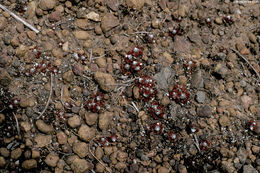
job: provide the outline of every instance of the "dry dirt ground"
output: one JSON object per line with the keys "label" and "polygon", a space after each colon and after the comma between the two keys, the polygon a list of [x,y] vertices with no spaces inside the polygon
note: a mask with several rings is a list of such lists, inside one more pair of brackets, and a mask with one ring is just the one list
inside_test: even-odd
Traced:
{"label": "dry dirt ground", "polygon": [[96,172],[157,173],[193,172],[230,173],[256,173],[260,171],[260,106],[259,66],[260,24],[259,1],[205,0],[85,0],[1,0],[0,3],[39,30],[37,34],[12,17],[8,12],[0,9],[0,172],[23,172],[92,173]]}

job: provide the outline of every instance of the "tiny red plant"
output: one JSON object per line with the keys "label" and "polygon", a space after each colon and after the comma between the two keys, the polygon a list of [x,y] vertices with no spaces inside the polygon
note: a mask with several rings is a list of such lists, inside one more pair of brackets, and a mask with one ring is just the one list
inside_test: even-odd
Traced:
{"label": "tiny red plant", "polygon": [[110,135],[112,136],[107,137],[107,140],[112,143],[116,142],[118,138],[119,137],[115,134]]}
{"label": "tiny red plant", "polygon": [[143,67],[143,63],[139,62],[140,61],[136,58],[141,58],[143,54],[143,50],[145,50],[141,47],[138,46],[136,47],[132,50],[127,53],[124,58],[122,62],[121,68],[123,73],[127,73],[132,74],[137,73],[141,71]]}
{"label": "tiny red plant", "polygon": [[257,129],[258,125],[256,121],[254,120],[250,120],[247,125],[248,127],[247,128],[252,131],[255,131]]}
{"label": "tiny red plant", "polygon": [[168,136],[168,140],[172,142],[176,141],[178,138],[178,137],[177,133],[173,132],[174,131],[169,131]]}
{"label": "tiny red plant", "polygon": [[229,16],[224,16],[222,19],[223,23],[229,25],[233,24],[234,22],[234,21],[231,16],[227,15]]}
{"label": "tiny red plant", "polygon": [[137,46],[133,48],[134,49],[130,51],[126,54],[134,56],[135,57],[142,57],[143,56],[143,52],[144,48],[139,46]]}
{"label": "tiny red plant", "polygon": [[146,42],[151,44],[155,43],[154,35],[150,33],[151,34],[146,34],[145,37]]}
{"label": "tiny red plant", "polygon": [[179,85],[175,84],[177,85],[174,85],[173,89],[169,92],[169,96],[170,98],[178,103],[180,103],[185,104],[189,99],[190,98],[190,94],[188,90],[185,86]]}
{"label": "tiny red plant", "polygon": [[228,49],[224,48],[225,47],[220,47],[219,51],[225,53],[227,56],[229,52]]}
{"label": "tiny red plant", "polygon": [[108,146],[109,146],[110,143],[109,142],[107,138],[105,137],[101,137],[100,139],[99,137],[99,142],[103,147]]}
{"label": "tiny red plant", "polygon": [[164,107],[157,102],[153,102],[152,104],[151,102],[151,105],[149,109],[149,113],[151,114],[154,119],[158,119],[160,118],[164,119],[166,118],[166,114],[164,112]]}
{"label": "tiny red plant", "polygon": [[207,17],[205,20],[206,24],[209,26],[213,25],[212,24],[212,21],[210,17]]}
{"label": "tiny red plant", "polygon": [[92,97],[88,99],[85,105],[86,108],[94,113],[96,113],[100,111],[103,106],[103,95],[102,93],[98,93],[92,96]]}
{"label": "tiny red plant", "polygon": [[12,99],[8,107],[11,109],[16,109],[18,107],[19,103],[19,99],[15,98],[12,98]]}
{"label": "tiny red plant", "polygon": [[188,129],[191,133],[195,133],[199,131],[199,127],[196,125],[191,123],[190,125],[189,123],[189,129]]}
{"label": "tiny red plant", "polygon": [[142,100],[149,101],[154,98],[157,92],[156,88],[155,87],[155,83],[153,79],[149,76],[146,75],[144,76],[139,77],[136,81],[136,85],[137,85],[139,89],[140,99]]}
{"label": "tiny red plant", "polygon": [[151,129],[154,134],[161,134],[163,132],[163,128],[162,123],[158,122],[156,123],[155,123],[151,125]]}
{"label": "tiny red plant", "polygon": [[174,39],[176,35],[183,35],[184,34],[184,30],[181,28],[179,27],[174,29],[170,31],[169,32],[169,36],[173,38]]}
{"label": "tiny red plant", "polygon": [[191,60],[188,61],[188,62],[184,64],[184,67],[187,73],[191,73],[193,70],[194,72],[194,70],[196,67],[197,66],[195,61]]}
{"label": "tiny red plant", "polygon": [[210,146],[211,145],[209,141],[205,140],[201,140],[199,144],[200,149],[203,150],[208,150]]}
{"label": "tiny red plant", "polygon": [[41,54],[41,52],[40,52],[38,47],[36,45],[32,50],[32,51],[34,55],[36,59],[37,57],[37,59],[40,58]]}

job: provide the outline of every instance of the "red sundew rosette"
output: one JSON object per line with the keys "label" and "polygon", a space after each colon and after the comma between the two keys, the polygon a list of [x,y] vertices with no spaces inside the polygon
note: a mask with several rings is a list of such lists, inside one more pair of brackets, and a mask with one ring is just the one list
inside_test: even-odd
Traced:
{"label": "red sundew rosette", "polygon": [[234,21],[231,16],[227,15],[229,16],[224,16],[222,19],[223,23],[228,24],[230,25],[234,23]]}
{"label": "red sundew rosette", "polygon": [[110,143],[109,142],[107,138],[105,137],[100,137],[98,141],[99,141],[99,142],[103,147],[108,146],[109,146]]}
{"label": "red sundew rosette", "polygon": [[204,151],[209,149],[211,144],[210,143],[209,141],[205,140],[201,140],[199,144],[199,146],[200,150],[204,150]]}
{"label": "red sundew rosette", "polygon": [[137,46],[133,48],[134,49],[130,51],[126,54],[131,55],[135,57],[142,57],[143,55],[144,48],[139,46]]}
{"label": "red sundew rosette", "polygon": [[176,132],[170,131],[168,133],[168,140],[172,142],[174,142],[178,140],[179,136]]}
{"label": "red sundew rosette", "polygon": [[136,85],[139,87],[145,86],[143,87],[149,87],[153,88],[155,85],[155,83],[153,79],[151,79],[153,78],[147,75],[144,75],[140,77],[136,80]]}
{"label": "red sundew rosette", "polygon": [[188,62],[184,64],[184,67],[187,73],[191,73],[196,67],[196,62],[192,60],[189,60]]}
{"label": "red sundew rosette", "polygon": [[254,120],[250,120],[247,125],[247,128],[252,131],[256,131],[257,127],[258,127],[258,123]]}
{"label": "red sundew rosette", "polygon": [[145,101],[149,101],[153,98],[154,98],[157,92],[158,91],[154,88],[152,87],[148,87],[143,86],[139,87],[139,89],[140,99]]}
{"label": "red sundew rosette", "polygon": [[149,33],[145,35],[145,39],[147,43],[154,44],[155,42],[154,35],[151,33]]}
{"label": "red sundew rosette", "polygon": [[158,118],[162,119],[165,119],[166,117],[164,110],[164,107],[157,102],[153,102],[149,108],[149,112],[152,116],[154,119],[160,119]]}
{"label": "red sundew rosette", "polygon": [[90,111],[94,113],[96,113],[100,111],[103,106],[103,95],[100,93],[98,93],[92,96],[92,97],[88,99],[85,105],[86,108]]}
{"label": "red sundew rosette", "polygon": [[184,30],[182,28],[178,27],[179,28],[174,29],[170,31],[169,30],[169,35],[171,38],[175,38],[176,35],[180,35],[180,36],[184,34]]}
{"label": "red sundew rosette", "polygon": [[110,135],[112,136],[107,137],[107,139],[110,143],[114,143],[118,140],[118,136],[115,134]]}
{"label": "red sundew rosette", "polygon": [[170,98],[178,103],[180,103],[185,104],[190,98],[190,94],[188,90],[185,86],[179,85],[175,84],[177,85],[174,85],[173,89],[169,92],[169,96]]}
{"label": "red sundew rosette", "polygon": [[155,134],[162,134],[162,133],[164,129],[162,123],[158,122],[153,124],[152,124],[150,128],[151,128],[151,131]]}

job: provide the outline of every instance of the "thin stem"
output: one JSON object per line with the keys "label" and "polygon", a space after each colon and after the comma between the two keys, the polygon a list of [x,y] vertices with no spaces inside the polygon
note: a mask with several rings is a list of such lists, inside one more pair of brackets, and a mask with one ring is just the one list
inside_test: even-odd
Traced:
{"label": "thin stem", "polygon": [[50,86],[51,84],[50,88],[51,86],[49,96],[46,104],[44,109],[36,119],[40,119],[47,109],[49,105],[53,91],[53,74],[51,74],[51,77]]}
{"label": "thin stem", "polygon": [[20,136],[20,131],[19,122],[16,115],[15,114],[14,112],[13,115],[15,119],[17,128],[18,135]]}
{"label": "thin stem", "polygon": [[104,163],[95,156],[91,149],[91,143],[93,142],[93,138],[89,143],[89,151],[92,156],[106,169],[109,173],[112,173],[112,171],[107,167],[106,166]]}
{"label": "thin stem", "polygon": [[17,20],[21,22],[32,30],[38,34],[40,31],[38,30],[34,27],[28,23],[20,17],[15,14],[9,10],[4,6],[0,4],[0,8],[6,11],[7,12],[13,17]]}
{"label": "thin stem", "polygon": [[260,79],[260,75],[258,73],[251,63],[241,54],[236,50],[234,49],[230,49],[233,51],[240,57],[252,68],[256,75],[257,75],[258,79]]}

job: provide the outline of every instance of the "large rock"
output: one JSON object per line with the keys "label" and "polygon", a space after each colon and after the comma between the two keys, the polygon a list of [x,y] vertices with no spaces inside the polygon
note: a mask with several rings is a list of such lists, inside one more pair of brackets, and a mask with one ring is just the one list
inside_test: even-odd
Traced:
{"label": "large rock", "polygon": [[73,34],[74,35],[76,39],[82,40],[86,40],[90,39],[90,36],[87,31],[74,31]]}
{"label": "large rock", "polygon": [[54,128],[50,125],[46,124],[43,120],[37,120],[36,123],[36,125],[38,129],[39,130],[44,133],[49,134],[53,132],[54,130]]}
{"label": "large rock", "polygon": [[140,9],[144,6],[146,0],[126,0],[126,5],[130,8],[139,10]]}
{"label": "large rock", "polygon": [[0,69],[0,86],[4,86],[4,87],[8,86],[11,82],[12,79],[9,74],[5,69],[1,68]]}
{"label": "large rock", "polygon": [[86,123],[90,126],[94,125],[97,121],[98,117],[98,114],[94,113],[92,113],[86,112],[85,115],[85,119]]}
{"label": "large rock", "polygon": [[39,3],[39,8],[41,8],[43,10],[50,10],[54,8],[56,4],[56,0],[40,0]]}
{"label": "large rock", "polygon": [[174,76],[175,76],[175,70],[174,72],[171,68],[167,67],[164,67],[166,68],[162,68],[160,72],[154,75],[154,77],[153,77],[156,82],[159,89],[168,90],[169,84],[171,84]]}
{"label": "large rock", "polygon": [[52,142],[52,136],[50,135],[44,135],[40,134],[36,136],[35,139],[34,139],[37,144],[37,146],[41,148],[42,147],[44,147],[48,145]]}
{"label": "large rock", "polygon": [[71,128],[75,128],[80,126],[81,122],[81,120],[79,116],[77,115],[75,115],[71,117],[68,119],[68,124]]}
{"label": "large rock", "polygon": [[0,31],[4,29],[5,27],[6,29],[7,21],[5,17],[0,17]]}
{"label": "large rock", "polygon": [[79,130],[78,133],[79,137],[83,140],[87,142],[91,140],[91,139],[95,137],[96,132],[95,128],[91,128],[86,125],[82,125]]}
{"label": "large rock", "polygon": [[115,81],[111,74],[109,74],[101,72],[97,72],[94,74],[94,78],[100,86],[101,89],[107,92],[112,92],[110,91],[114,90],[115,86]]}
{"label": "large rock", "polygon": [[59,158],[55,153],[52,153],[48,154],[45,160],[45,162],[48,166],[53,167],[55,167],[57,165]]}
{"label": "large rock", "polygon": [[71,169],[72,169],[74,173],[83,173],[90,169],[91,168],[91,164],[84,159],[79,159],[77,158],[73,160],[71,165]]}
{"label": "large rock", "polygon": [[87,156],[89,152],[88,149],[88,145],[84,142],[75,142],[73,145],[73,149],[74,153],[75,153],[81,158],[83,158]]}
{"label": "large rock", "polygon": [[113,14],[108,13],[102,18],[101,23],[101,28],[103,32],[106,32],[119,25],[119,21],[118,20]]}
{"label": "large rock", "polygon": [[98,13],[96,13],[93,11],[91,12],[86,15],[87,19],[97,22],[101,21],[101,19]]}
{"label": "large rock", "polygon": [[34,159],[29,159],[31,160],[26,160],[22,163],[22,167],[27,170],[29,170],[37,167],[37,161]]}
{"label": "large rock", "polygon": [[28,19],[30,19],[34,17],[35,16],[36,6],[36,2],[35,1],[31,1],[28,5],[27,13],[28,17]]}
{"label": "large rock", "polygon": [[100,113],[99,120],[99,124],[98,124],[100,129],[102,130],[106,130],[111,122],[113,118],[113,113],[111,112],[105,112],[101,114]]}

